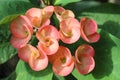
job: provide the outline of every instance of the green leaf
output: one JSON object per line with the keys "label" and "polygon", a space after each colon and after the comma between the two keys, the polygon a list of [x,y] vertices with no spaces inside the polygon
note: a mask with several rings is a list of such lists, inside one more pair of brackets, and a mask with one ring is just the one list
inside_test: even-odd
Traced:
{"label": "green leaf", "polygon": [[4,42],[5,44],[5,42],[9,42],[10,36],[11,34],[9,28],[9,24],[3,24],[5,25],[0,25],[0,44]]}
{"label": "green leaf", "polygon": [[16,0],[18,1],[14,0],[0,0],[0,64],[6,62],[8,60],[17,53],[15,49],[11,46],[10,41],[10,37],[11,35],[9,27],[9,22],[19,15],[24,13],[25,11],[31,7],[32,7],[32,4],[27,0]]}
{"label": "green leaf", "polygon": [[50,65],[44,70],[38,72],[31,70],[30,66],[26,63],[24,63],[24,62],[20,60],[17,66],[16,71],[16,80],[22,80],[20,79],[25,80],[52,80],[52,76],[53,76],[51,65]]}
{"label": "green leaf", "polygon": [[21,14],[25,13],[25,11],[32,7],[33,7],[32,3],[29,2],[29,0],[0,0],[0,20],[7,16],[15,14]]}
{"label": "green leaf", "polygon": [[72,74],[68,74],[70,75],[63,77],[64,76],[55,75],[54,73],[52,80],[77,80]]}
{"label": "green leaf", "polygon": [[92,8],[85,9],[82,11],[81,12],[81,13],[77,15],[77,18],[80,19],[82,17],[87,17],[91,18],[95,20],[99,26],[99,28],[103,29],[108,32],[117,37],[118,38],[120,38],[120,12],[119,8],[120,10],[120,5],[112,4],[106,3],[108,4],[104,4],[94,7],[90,7]]}
{"label": "green leaf", "polygon": [[119,11],[120,5],[113,4],[107,3],[106,4],[102,4],[98,6],[89,8],[82,11],[81,14],[77,15],[79,16],[76,16],[80,18],[85,16],[90,17],[96,20],[99,25],[103,25],[106,21],[112,21],[120,23],[119,18],[120,20],[120,9]]}
{"label": "green leaf", "polygon": [[0,25],[5,24],[10,22],[18,16],[21,14],[13,14],[15,15],[10,15],[5,17],[1,20],[0,21]]}
{"label": "green leaf", "polygon": [[17,50],[13,48],[11,44],[8,42],[0,44],[0,64],[5,62],[9,59],[13,57],[13,54],[14,56],[17,52]]}
{"label": "green leaf", "polygon": [[72,10],[75,14],[77,19],[79,20],[83,17],[87,17],[91,18],[95,20],[99,26],[99,28],[101,28],[117,37],[118,38],[120,38],[120,12],[119,8],[120,10],[120,5],[107,3],[103,4],[98,3],[100,2],[90,1],[80,1],[82,2],[78,2],[66,5],[67,6],[63,6],[67,9],[68,9]]}
{"label": "green leaf", "polygon": [[77,16],[79,16],[80,15],[82,10],[87,9],[93,7],[99,6],[101,3],[100,2],[92,1],[78,1],[80,2],[76,2],[68,4],[64,6],[67,10],[68,9],[72,10],[75,14]]}
{"label": "green leaf", "polygon": [[57,75],[54,74],[52,80],[66,80],[65,77]]}
{"label": "green leaf", "polygon": [[120,57],[119,59],[120,53],[119,55],[120,51],[120,39],[119,39],[112,35],[108,33],[103,30],[101,30],[100,33],[101,37],[99,41],[96,43],[92,44],[92,45],[94,48],[96,53],[95,54],[95,64],[96,62],[95,69],[89,74],[85,75],[79,74],[76,70],[75,68],[74,71],[72,73],[78,80],[82,80],[80,79],[85,80],[120,80],[120,75],[119,77],[120,73],[119,70],[120,64],[119,66],[120,62]]}
{"label": "green leaf", "polygon": [[61,5],[59,4],[63,5],[67,5],[67,4],[80,1],[81,0],[55,0],[55,4],[54,2],[55,5]]}

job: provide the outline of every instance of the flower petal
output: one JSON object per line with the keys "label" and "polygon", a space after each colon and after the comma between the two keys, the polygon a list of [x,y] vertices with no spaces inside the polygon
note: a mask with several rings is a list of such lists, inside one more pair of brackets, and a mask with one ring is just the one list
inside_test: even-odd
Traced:
{"label": "flower petal", "polygon": [[18,49],[18,55],[20,59],[26,62],[28,62],[31,54],[34,47],[29,44],[26,44],[26,45]]}
{"label": "flower petal", "polygon": [[53,63],[53,67],[51,68],[53,68],[53,72],[58,75],[62,76],[66,76],[70,74],[72,71],[74,67],[74,62],[72,60],[69,65],[65,66],[62,66],[62,65],[58,59]]}
{"label": "flower petal", "polygon": [[70,10],[64,10],[61,15],[62,19],[74,18],[75,17],[74,13]]}
{"label": "flower petal", "polygon": [[[85,18],[81,18],[80,23],[81,27],[80,31],[81,29],[81,35],[84,40],[88,42],[93,42],[91,43],[97,42],[100,38],[100,36],[97,32],[97,28],[98,28],[96,23],[93,19]],[[94,36],[94,34],[95,34],[95,35]],[[89,38],[88,39],[88,37],[89,37]]]}
{"label": "flower petal", "polygon": [[76,51],[75,54],[75,66],[79,73],[84,74],[86,74],[90,72],[94,69],[95,63],[93,58],[94,54],[94,48],[93,50],[92,46],[86,44],[82,44],[84,45],[79,46]]}
{"label": "flower petal", "polygon": [[28,36],[24,38],[18,38],[12,35],[10,41],[10,42],[14,48],[20,48],[24,46],[28,43],[31,38],[31,33],[28,29]]}
{"label": "flower petal", "polygon": [[27,11],[25,14],[30,20],[31,21],[33,26],[39,28],[41,26],[42,16],[42,10],[38,8],[31,8],[28,10]]}
{"label": "flower petal", "polygon": [[87,36],[95,33],[96,32],[98,27],[97,26],[96,22],[92,19],[86,18],[82,18],[80,21],[80,23],[83,23],[81,24],[84,31],[84,32]]}
{"label": "flower petal", "polygon": [[93,47],[87,44],[82,44],[84,45],[79,46],[76,51],[75,55],[76,59],[79,55],[83,54],[86,54],[91,56],[94,57],[95,52]]}
{"label": "flower petal", "polygon": [[41,52],[42,51],[35,49],[37,48],[34,48],[31,55],[30,54],[29,64],[32,69],[33,70],[38,71],[42,70],[46,68],[48,64],[48,59],[45,53]]}
{"label": "flower petal", "polygon": [[42,50],[42,51],[48,55],[51,55],[56,53],[59,47],[58,41],[55,39],[50,38],[46,38],[45,42],[39,42],[38,44],[38,48]]}
{"label": "flower petal", "polygon": [[46,21],[48,18],[49,20],[52,15],[54,11],[54,7],[52,6],[45,6],[47,7],[43,8],[42,12],[42,16],[43,16],[42,22]]}
{"label": "flower petal", "polygon": [[78,24],[80,24],[77,20],[73,18],[70,18],[66,20],[62,20],[60,23],[60,37],[63,42],[66,43],[70,44],[76,42],[80,37],[80,25]]}
{"label": "flower petal", "polygon": [[48,56],[49,60],[53,65],[53,70],[55,74],[62,76],[66,76],[71,73],[74,67],[74,63],[70,50],[68,48],[61,46],[60,46],[58,50],[55,54]]}
{"label": "flower petal", "polygon": [[50,25],[45,25],[47,26],[42,27],[36,32],[36,36],[38,40],[42,40],[46,37],[49,37],[59,40],[60,36],[59,38],[59,32],[58,31],[54,26]]}
{"label": "flower petal", "polygon": [[77,70],[80,74],[86,74],[90,72],[94,69],[95,65],[95,64],[94,60],[92,56],[89,56],[85,54],[82,54],[81,57],[80,62],[81,60],[81,64],[78,62],[76,60],[75,65],[75,66]]}
{"label": "flower petal", "polygon": [[20,48],[26,45],[29,41],[31,37],[31,35],[26,38],[19,38],[12,36],[11,37],[10,41],[13,47],[16,48]]}
{"label": "flower petal", "polygon": [[96,33],[93,34],[88,36],[88,38],[91,43],[96,42],[100,39],[100,34]]}
{"label": "flower petal", "polygon": [[33,31],[32,25],[28,18],[25,16],[21,15],[19,16],[11,22],[10,27],[10,28],[12,35],[13,35],[18,38],[24,38],[28,36],[28,30],[30,30],[32,35]]}
{"label": "flower petal", "polygon": [[55,6],[54,9],[55,14],[59,21],[63,20],[62,19],[62,17],[61,16],[63,11],[65,11],[65,9],[63,7],[59,6]]}
{"label": "flower petal", "polygon": [[56,53],[52,55],[48,55],[49,60],[52,65],[54,61],[59,58],[63,58],[64,59],[65,57],[66,64],[67,66],[70,62],[72,57],[71,54],[70,50],[66,47],[62,46],[59,46],[59,48]]}

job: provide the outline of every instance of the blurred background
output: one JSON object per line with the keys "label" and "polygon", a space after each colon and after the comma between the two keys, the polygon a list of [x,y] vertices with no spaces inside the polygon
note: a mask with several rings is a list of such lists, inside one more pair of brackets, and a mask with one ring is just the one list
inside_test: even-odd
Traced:
{"label": "blurred background", "polygon": [[[119,4],[120,4],[120,0],[94,0],[95,1],[106,2],[114,3]],[[84,0],[87,1],[91,1],[89,0]],[[92,0],[90,0],[92,1],[94,1]]]}

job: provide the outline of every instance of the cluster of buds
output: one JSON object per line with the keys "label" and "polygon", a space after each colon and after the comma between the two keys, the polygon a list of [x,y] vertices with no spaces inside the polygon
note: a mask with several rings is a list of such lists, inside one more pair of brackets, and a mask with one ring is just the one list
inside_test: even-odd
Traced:
{"label": "cluster of buds", "polygon": [[[42,9],[38,8],[32,8],[26,11],[25,15],[21,15],[16,18],[12,21],[10,25],[10,29],[12,34],[10,41],[13,47],[17,49],[18,49],[18,55],[20,59],[29,64],[32,70],[39,71],[45,69],[48,65],[48,63],[51,63],[52,65],[53,72],[58,75],[62,76],[66,76],[70,74],[75,66],[75,67],[80,74],[86,74],[90,72],[94,69],[95,66],[94,55],[95,52],[91,45],[86,44],[80,45],[76,50],[74,54],[76,55],[72,55],[69,49],[66,47],[59,44],[59,40],[66,44],[72,44],[79,40],[80,36],[86,41],[91,43],[96,42],[99,40],[100,36],[96,31],[97,31],[97,26],[96,22],[92,19],[88,18],[81,18],[80,22],[76,19],[74,13],[70,10],[66,10],[62,7],[58,6],[46,6],[46,7]],[[59,21],[60,25],[59,26],[59,30],[54,26],[50,24],[50,19],[53,14],[54,13]],[[34,34],[38,40],[38,42],[36,46],[31,45],[30,42],[31,38]]]}

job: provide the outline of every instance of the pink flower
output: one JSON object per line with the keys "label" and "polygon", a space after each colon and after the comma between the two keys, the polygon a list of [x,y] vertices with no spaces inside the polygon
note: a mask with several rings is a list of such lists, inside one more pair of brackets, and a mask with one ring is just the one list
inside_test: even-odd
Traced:
{"label": "pink flower", "polygon": [[28,44],[23,47],[18,49],[18,55],[20,58],[22,60],[29,63],[29,64],[32,69],[33,70],[38,71],[42,70],[46,68],[48,64],[48,59],[45,53],[42,52],[36,48],[29,44]]}
{"label": "pink flower", "polygon": [[75,18],[75,17],[74,13],[70,10],[67,10],[63,11],[61,15],[62,19]]}
{"label": "pink flower", "polygon": [[80,23],[74,18],[67,18],[69,19],[62,20],[60,23],[60,29],[59,34],[60,32],[60,38],[64,43],[71,44],[76,42],[80,37],[80,24],[79,26]]}
{"label": "pink flower", "polygon": [[49,20],[52,15],[54,11],[54,7],[52,6],[45,6],[47,7],[43,8],[42,13],[43,17],[43,21],[46,21],[48,18]]}
{"label": "pink flower", "polygon": [[26,44],[25,46],[18,49],[18,55],[20,59],[26,62],[29,62],[29,57],[30,59],[31,54],[33,51],[33,46],[29,45],[31,44]]}
{"label": "pink flower", "polygon": [[47,25],[42,27],[36,32],[36,36],[38,40],[41,40],[45,38],[45,37],[49,37],[59,40],[60,37],[59,34],[58,30],[53,26],[51,25]]}
{"label": "pink flower", "polygon": [[31,8],[28,10],[27,11],[25,14],[29,19],[34,27],[38,27],[38,29],[41,25],[42,21],[42,9],[36,8]]}
{"label": "pink flower", "polygon": [[56,53],[59,47],[59,44],[57,40],[50,37],[51,38],[47,37],[43,39],[45,40],[44,41],[40,41],[38,44],[38,48],[42,50],[40,51],[42,51],[48,55],[51,55]]}
{"label": "pink flower", "polygon": [[73,18],[75,17],[74,13],[70,10],[65,10],[63,7],[57,6],[54,7],[54,11],[56,15],[56,16],[60,22],[61,21],[64,19]]}
{"label": "pink flower", "polygon": [[75,66],[77,70],[80,74],[86,74],[90,72],[94,69],[95,65],[94,58],[93,60],[94,53],[95,53],[93,48],[92,47],[92,46],[86,44],[82,44],[84,45],[79,46],[76,51],[75,54]]}
{"label": "pink flower", "polygon": [[80,28],[81,32],[81,36],[85,41],[93,43],[93,42],[97,42],[100,38],[100,35],[96,32],[98,27],[97,26],[96,22],[94,20],[87,18],[83,18],[80,20],[81,30]]}
{"label": "pink flower", "polygon": [[53,26],[51,25],[46,25],[48,26],[41,27],[36,34],[37,39],[39,40],[38,47],[42,49],[40,50],[42,50],[48,55],[54,54],[58,49],[59,47],[58,41],[59,39],[59,33],[57,29]]}
{"label": "pink flower", "polygon": [[29,60],[29,64],[32,69],[36,71],[39,71],[45,69],[48,65],[48,58],[44,52],[42,52],[39,48],[38,50],[35,48],[33,48],[33,51],[31,55]]}
{"label": "pink flower", "polygon": [[55,14],[59,21],[63,20],[62,19],[61,14],[62,16],[62,14],[65,10],[63,7],[59,6],[55,6],[54,9]]}
{"label": "pink flower", "polygon": [[60,46],[58,50],[55,54],[51,55],[48,56],[49,60],[52,64],[53,66],[52,65],[53,71],[54,73],[61,76],[65,76],[69,75],[72,71],[74,67],[74,61],[72,57],[71,53],[68,48],[61,46]]}
{"label": "pink flower", "polygon": [[32,23],[33,26],[37,28],[41,27],[42,26],[49,25],[50,23],[50,17],[52,16],[54,9],[54,7],[52,6],[48,6],[42,9],[36,8],[32,8],[27,11],[25,15],[29,18]]}
{"label": "pink flower", "polygon": [[10,27],[10,31],[11,29],[12,36],[10,41],[13,46],[13,47],[18,48],[20,48],[24,46],[28,43],[31,38],[31,36],[33,33],[33,28],[31,23],[27,17],[22,15],[19,16],[11,22]]}

